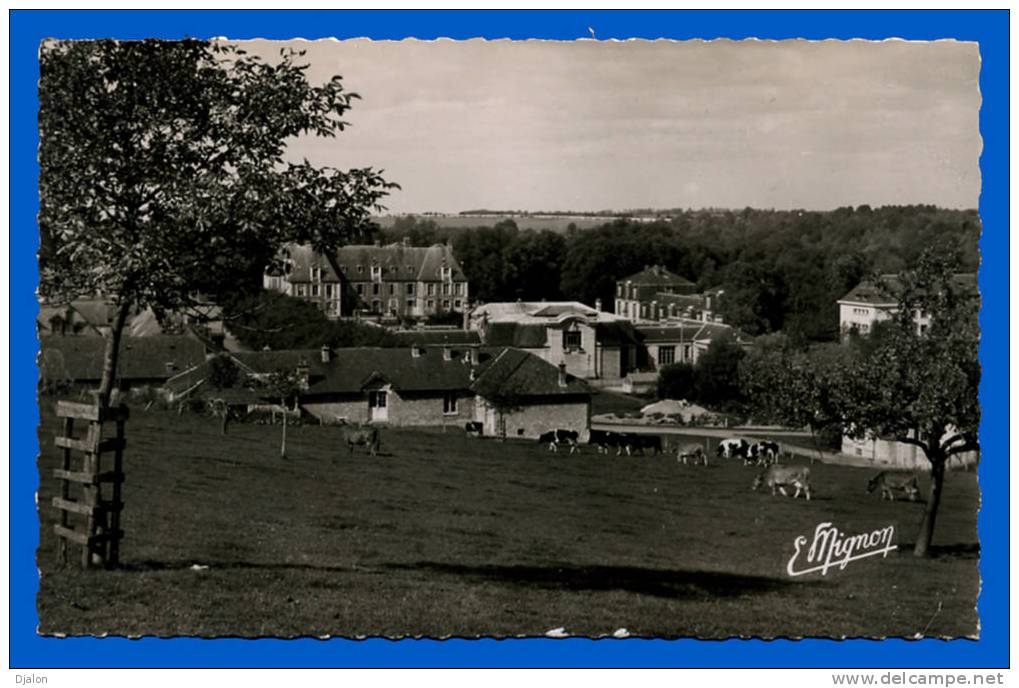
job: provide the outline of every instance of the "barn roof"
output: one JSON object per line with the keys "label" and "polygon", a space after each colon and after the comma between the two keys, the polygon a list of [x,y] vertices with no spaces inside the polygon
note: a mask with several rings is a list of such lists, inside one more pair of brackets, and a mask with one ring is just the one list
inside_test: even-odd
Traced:
{"label": "barn roof", "polygon": [[[467,353],[466,349],[452,350],[450,360],[445,360],[442,348],[421,348],[416,357],[410,348],[377,348],[359,347],[333,350],[331,361],[321,367],[322,378],[311,385],[308,394],[358,393],[362,391],[366,383],[374,377],[383,379],[399,392],[451,391],[468,389],[470,385],[470,364],[464,360]],[[491,350],[481,350],[479,354],[482,367],[492,358]]]}
{"label": "barn roof", "polygon": [[590,389],[585,382],[571,375],[566,375],[567,383],[565,387],[559,385],[559,369],[550,363],[534,355],[518,349],[507,348],[502,350],[480,374],[470,388],[478,394],[486,398],[579,395],[590,394]]}
{"label": "barn roof", "polygon": [[398,347],[408,347],[415,344],[422,347],[448,345],[480,345],[481,341],[479,333],[473,330],[453,329],[431,330],[425,329],[423,330],[397,330],[392,332],[394,345]]}
{"label": "barn roof", "polygon": [[[466,277],[450,246],[441,244],[424,247],[406,246],[400,242],[383,246],[365,245],[350,245],[342,247],[337,251],[336,261],[348,282],[372,282],[371,266],[382,267],[381,278],[383,282],[440,281],[440,268],[444,266],[451,269],[451,278],[456,281],[465,281]],[[311,282],[311,267],[321,268],[323,281],[334,281],[338,279],[328,260],[309,246],[290,245],[288,249],[291,265],[288,280],[292,282]]]}
{"label": "barn roof", "polygon": [[[118,367],[118,378],[122,380],[144,379],[151,380],[160,379],[164,380],[179,372],[201,364],[205,359],[205,346],[201,341],[189,336],[159,335],[161,336],[134,337],[126,336],[121,339]],[[106,339],[101,337],[82,337],[46,336],[41,338],[41,348],[39,360],[40,373],[43,377],[67,379],[83,382],[94,382],[101,379]]]}

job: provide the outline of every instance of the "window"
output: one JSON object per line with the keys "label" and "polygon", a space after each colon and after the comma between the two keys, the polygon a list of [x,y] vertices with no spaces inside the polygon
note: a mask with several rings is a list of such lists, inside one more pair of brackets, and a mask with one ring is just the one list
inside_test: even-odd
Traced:
{"label": "window", "polygon": [[458,414],[458,400],[456,394],[452,392],[446,392],[443,397],[443,415],[454,415]]}
{"label": "window", "polygon": [[569,350],[580,349],[582,345],[582,332],[574,330],[570,330],[568,331],[564,331],[563,336],[563,345],[564,349]]}
{"label": "window", "polygon": [[430,297],[431,296],[435,295],[435,284],[430,282],[427,286],[427,293]]}
{"label": "window", "polygon": [[683,346],[683,361],[691,361],[691,345],[688,344]]}
{"label": "window", "polygon": [[427,302],[427,308],[430,310],[434,310],[435,306],[435,301],[431,299],[430,298]]}
{"label": "window", "polygon": [[454,286],[454,291],[455,295],[460,296],[464,295],[463,294],[463,290],[464,284],[462,283],[456,283]]}
{"label": "window", "polygon": [[410,274],[413,273],[413,266],[409,265],[406,265],[405,268],[406,273]]}
{"label": "window", "polygon": [[386,408],[388,399],[387,398],[387,391],[369,391],[369,407],[374,408]]}
{"label": "window", "polygon": [[320,285],[316,283],[310,284],[310,291],[311,295],[316,297],[320,295]]}
{"label": "window", "polygon": [[380,285],[376,283],[372,284],[372,294],[375,295],[379,295],[380,291]]}
{"label": "window", "polygon": [[409,296],[413,296],[415,292],[415,287],[414,283],[407,283],[406,286],[406,294]]}
{"label": "window", "polygon": [[325,284],[324,289],[324,293],[327,298],[332,298],[334,294],[334,289],[335,285],[331,284]]}
{"label": "window", "polygon": [[660,346],[658,349],[658,363],[660,366],[675,363],[675,346]]}
{"label": "window", "polygon": [[406,308],[408,311],[412,311],[414,309],[415,305],[415,301],[412,299],[408,299],[406,302]]}
{"label": "window", "polygon": [[306,295],[306,285],[304,284],[299,284],[296,286],[297,292],[297,296],[302,297]]}
{"label": "window", "polygon": [[440,280],[446,281],[451,279],[451,268],[447,267],[440,267]]}
{"label": "window", "polygon": [[364,269],[363,265],[357,264],[356,269],[358,274],[363,274],[364,270]]}
{"label": "window", "polygon": [[356,291],[359,296],[363,296],[364,294],[364,284],[359,282],[356,286]]}
{"label": "window", "polygon": [[381,311],[381,301],[377,299],[376,299],[372,301],[372,311],[376,313],[382,312]]}
{"label": "window", "polygon": [[445,297],[446,296],[450,295],[450,286],[447,282],[442,285],[442,293]]}
{"label": "window", "polygon": [[448,311],[450,307],[450,301],[448,300],[443,300],[442,303],[442,307],[443,309]]}
{"label": "window", "polygon": [[391,283],[388,286],[388,294],[392,296],[395,292],[395,284]]}
{"label": "window", "polygon": [[317,267],[311,267],[311,280],[314,282],[321,282],[321,268]]}
{"label": "window", "polygon": [[462,301],[458,299],[454,301],[454,308],[457,309],[461,309],[462,307]]}
{"label": "window", "polygon": [[382,271],[380,266],[371,266],[371,277],[374,281],[374,279],[381,279],[381,273]]}

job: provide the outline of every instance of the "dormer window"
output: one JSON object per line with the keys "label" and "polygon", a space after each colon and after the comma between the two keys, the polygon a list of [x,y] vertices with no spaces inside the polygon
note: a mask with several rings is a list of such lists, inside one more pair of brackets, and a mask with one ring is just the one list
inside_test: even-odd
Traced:
{"label": "dormer window", "polygon": [[311,267],[311,281],[316,282],[321,282],[321,267]]}
{"label": "dormer window", "polygon": [[408,274],[412,274],[413,272],[413,266],[411,265],[407,265],[405,266],[405,270]]}
{"label": "dormer window", "polygon": [[358,274],[363,274],[364,270],[364,266],[359,264],[356,267],[356,269]]}
{"label": "dormer window", "polygon": [[451,279],[451,267],[440,267],[440,279],[443,281],[447,281]]}
{"label": "dormer window", "polygon": [[373,265],[371,268],[371,277],[373,280],[377,279],[381,279],[382,271],[381,266]]}

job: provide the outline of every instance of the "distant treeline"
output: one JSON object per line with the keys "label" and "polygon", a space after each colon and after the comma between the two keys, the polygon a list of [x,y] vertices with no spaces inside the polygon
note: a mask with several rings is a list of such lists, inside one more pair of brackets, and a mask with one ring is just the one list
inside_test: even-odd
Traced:
{"label": "distant treeline", "polygon": [[782,331],[795,338],[826,342],[837,338],[837,300],[870,273],[896,273],[913,263],[923,248],[944,237],[959,245],[965,271],[977,270],[980,219],[976,210],[948,210],[930,206],[856,207],[830,211],[718,210],[671,210],[667,219],[636,222],[618,219],[590,229],[565,232],[520,230],[511,218],[489,227],[448,229],[431,218],[401,217],[381,233],[383,241],[406,241],[419,246],[450,241],[469,280],[473,300],[484,301],[576,299],[589,304],[600,298],[605,308],[612,309],[616,281],[657,263],[697,283],[700,288],[724,288],[721,311],[728,321],[753,334]]}

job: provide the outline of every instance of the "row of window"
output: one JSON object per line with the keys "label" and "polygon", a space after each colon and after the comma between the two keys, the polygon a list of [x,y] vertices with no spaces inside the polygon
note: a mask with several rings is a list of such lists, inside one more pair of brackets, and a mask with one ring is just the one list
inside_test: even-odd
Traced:
{"label": "row of window", "polygon": [[[658,366],[668,365],[676,362],[676,346],[658,346]],[[687,361],[691,360],[691,345],[687,344],[683,346],[683,361]]]}
{"label": "row of window", "polygon": [[[387,266],[371,265],[370,270],[371,278],[380,278],[384,273],[393,274],[399,274],[399,266]],[[322,267],[310,267],[311,281],[316,282],[322,282]],[[452,269],[449,267],[440,267],[438,273],[439,278],[443,280],[449,280],[452,276]],[[403,271],[407,274],[414,274],[415,268],[411,265],[405,265]],[[356,265],[356,272],[363,275],[365,271],[365,265]],[[346,271],[346,266],[341,266],[342,270]]]}
{"label": "row of window", "polygon": [[[460,300],[441,300],[441,308],[448,311],[451,307],[458,310],[462,308],[463,302]],[[371,310],[374,312],[381,312],[383,302],[378,299],[371,300]],[[388,302],[388,308],[390,312],[396,313],[398,306],[398,300],[391,298]],[[435,311],[437,300],[430,299],[425,302],[426,311]],[[412,299],[408,299],[405,304],[408,311],[413,310],[416,306],[416,300]]]}
{"label": "row of window", "polygon": [[[465,283],[459,282],[454,284],[444,283],[440,285],[442,289],[438,289],[436,283],[426,283],[426,295],[433,296],[441,292],[441,295],[446,296],[454,295],[463,297],[465,288]],[[415,283],[406,283],[402,291],[408,296],[415,295],[416,287]],[[371,295],[376,296],[381,294],[383,290],[383,285],[373,282],[370,286]],[[390,296],[394,296],[398,291],[396,283],[389,283],[386,287],[386,293]],[[364,296],[366,291],[366,285],[358,282],[355,286],[358,296]]]}

